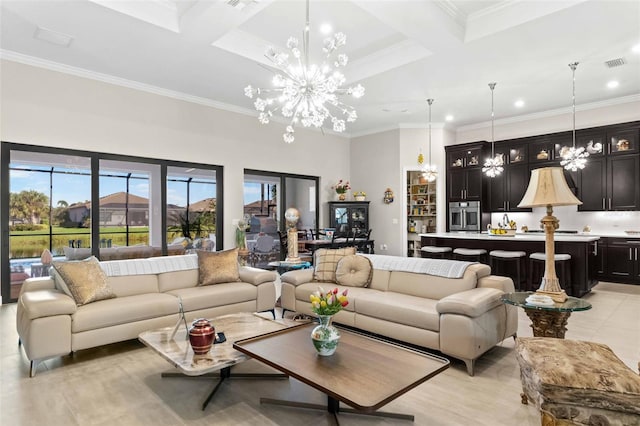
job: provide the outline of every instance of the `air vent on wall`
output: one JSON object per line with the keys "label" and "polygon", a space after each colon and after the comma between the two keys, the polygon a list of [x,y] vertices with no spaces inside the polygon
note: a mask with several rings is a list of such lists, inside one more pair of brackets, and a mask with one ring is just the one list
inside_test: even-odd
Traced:
{"label": "air vent on wall", "polygon": [[626,64],[626,60],[623,58],[617,58],[615,59],[609,60],[605,62],[605,65],[609,68],[617,67]]}

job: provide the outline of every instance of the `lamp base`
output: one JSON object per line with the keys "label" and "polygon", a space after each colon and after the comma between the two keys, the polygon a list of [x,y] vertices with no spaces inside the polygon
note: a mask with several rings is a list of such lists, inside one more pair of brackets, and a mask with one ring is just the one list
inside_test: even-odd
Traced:
{"label": "lamp base", "polygon": [[293,264],[297,264],[302,263],[302,262],[301,258],[297,257],[287,257],[285,260],[286,263]]}
{"label": "lamp base", "polygon": [[536,290],[536,294],[545,295],[550,297],[555,301],[553,302],[563,303],[567,300],[567,296],[565,290],[557,291],[548,291],[542,290],[538,289],[540,290]]}

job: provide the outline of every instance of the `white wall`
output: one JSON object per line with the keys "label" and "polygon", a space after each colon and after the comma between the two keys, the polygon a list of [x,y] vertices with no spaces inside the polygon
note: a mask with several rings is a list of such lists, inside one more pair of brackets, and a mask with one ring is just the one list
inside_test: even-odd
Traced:
{"label": "white wall", "polygon": [[247,116],[144,92],[9,61],[1,61],[1,86],[0,137],[2,141],[203,163],[224,166],[224,199],[225,247],[234,247],[232,219],[242,218],[243,200],[243,168],[320,176],[320,226],[328,225],[326,202],[331,193],[329,186],[339,178],[349,178],[349,139],[313,131],[297,130],[295,143],[289,145],[282,141],[283,124],[260,125],[255,116]]}
{"label": "white wall", "polygon": [[[400,153],[399,130],[392,130],[376,134],[351,139],[351,185],[354,191],[365,191],[370,202],[370,227],[372,231],[371,238],[375,240],[375,252],[379,254],[402,255],[402,234],[407,232],[402,226],[402,213],[407,211],[402,197],[403,185],[399,157]],[[389,205],[383,202],[384,192],[388,186],[395,193],[395,201]],[[388,249],[384,251],[380,249],[382,244],[386,244]]]}

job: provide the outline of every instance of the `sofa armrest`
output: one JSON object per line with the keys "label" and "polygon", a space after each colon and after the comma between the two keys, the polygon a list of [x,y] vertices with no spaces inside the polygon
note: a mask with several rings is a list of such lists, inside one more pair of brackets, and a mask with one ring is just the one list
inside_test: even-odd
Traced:
{"label": "sofa armrest", "polygon": [[502,304],[501,299],[503,292],[493,288],[477,288],[453,294],[445,297],[439,300],[436,305],[436,309],[439,314],[455,314],[464,315],[470,317],[477,317]]}
{"label": "sofa armrest", "polygon": [[281,277],[281,281],[284,283],[288,283],[296,286],[313,281],[313,277],[314,269],[302,269],[300,270],[294,270],[284,273]]}
{"label": "sofa armrest", "polygon": [[479,279],[477,285],[478,288],[491,288],[499,290],[505,293],[510,293],[515,291],[515,287],[512,279],[508,277],[502,276],[493,275],[489,275]]}
{"label": "sofa armrest", "polygon": [[41,277],[29,278],[24,281],[21,288],[20,295],[24,294],[26,292],[44,290],[55,290],[55,283],[52,278],[47,276],[48,277]]}
{"label": "sofa armrest", "polygon": [[239,276],[241,281],[249,283],[257,286],[263,283],[268,282],[274,282],[277,278],[277,274],[273,271],[269,271],[257,268],[243,266],[239,268]]}
{"label": "sofa armrest", "polygon": [[34,319],[59,315],[71,315],[75,313],[77,309],[76,303],[72,298],[57,290],[38,290],[36,291],[28,291],[21,295],[19,301],[20,306],[26,315],[30,320]]}

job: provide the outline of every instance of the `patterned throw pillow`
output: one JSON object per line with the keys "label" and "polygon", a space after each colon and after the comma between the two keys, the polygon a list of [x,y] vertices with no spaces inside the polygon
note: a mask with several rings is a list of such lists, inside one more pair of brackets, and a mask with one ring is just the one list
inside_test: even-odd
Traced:
{"label": "patterned throw pillow", "polygon": [[78,306],[101,300],[108,299],[116,297],[111,288],[107,283],[107,278],[98,261],[93,255],[90,258],[78,261],[61,261],[53,262],[53,266],[56,272],[64,282]]}
{"label": "patterned throw pillow", "polygon": [[358,255],[348,255],[350,256],[345,256],[338,262],[336,270],[336,279],[337,283],[344,286],[359,287],[367,287],[370,283],[372,278],[373,272],[371,261],[366,257]]}
{"label": "patterned throw pillow", "polygon": [[199,272],[199,286],[240,281],[238,263],[238,248],[215,252],[197,251]]}
{"label": "patterned throw pillow", "polygon": [[314,254],[314,281],[331,282],[336,283],[336,270],[338,263],[344,256],[355,255],[356,251],[355,247],[344,247],[346,248],[334,249],[318,249]]}

